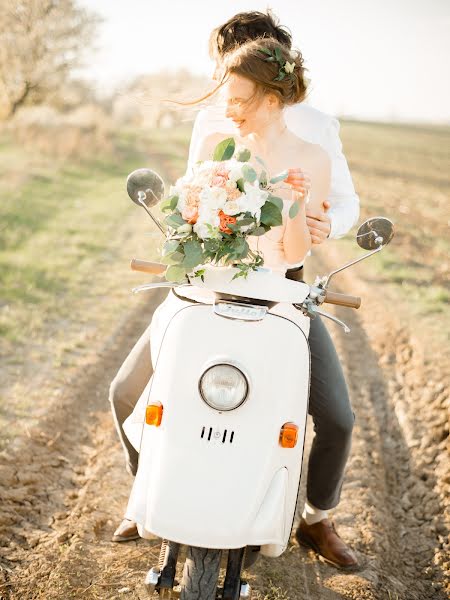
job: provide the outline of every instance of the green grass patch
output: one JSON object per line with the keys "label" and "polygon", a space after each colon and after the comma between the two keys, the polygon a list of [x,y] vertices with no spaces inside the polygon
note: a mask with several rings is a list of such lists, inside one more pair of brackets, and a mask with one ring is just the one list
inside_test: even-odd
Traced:
{"label": "green grass patch", "polygon": [[[128,198],[125,184],[128,173],[136,168],[148,165],[161,171],[160,147],[163,141],[151,133],[145,137],[132,130],[118,135],[114,152],[108,155],[55,165],[51,159],[29,164],[24,182],[13,191],[0,206],[1,229],[0,234],[0,335],[12,341],[24,340],[34,331],[39,318],[29,319],[30,311],[51,318],[65,315],[81,296],[95,293],[95,261],[100,257],[107,262],[120,254],[117,234],[125,217],[137,209]],[[19,152],[16,146],[3,142],[2,154]],[[176,146],[179,159],[186,151],[187,133],[183,146],[178,140]],[[167,143],[169,155],[175,152],[175,142]],[[169,173],[163,172],[163,176],[168,179]]]}

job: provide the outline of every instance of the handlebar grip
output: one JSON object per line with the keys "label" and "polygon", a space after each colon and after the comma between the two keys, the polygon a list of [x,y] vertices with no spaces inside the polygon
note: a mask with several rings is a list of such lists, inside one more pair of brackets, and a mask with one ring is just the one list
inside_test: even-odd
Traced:
{"label": "handlebar grip", "polygon": [[361,298],[359,297],[327,291],[326,292],[324,303],[328,303],[341,306],[344,306],[357,309],[361,306]]}
{"label": "handlebar grip", "polygon": [[159,263],[142,260],[133,258],[130,264],[130,268],[134,271],[149,273],[158,275],[163,274],[166,270],[167,266],[163,264]]}

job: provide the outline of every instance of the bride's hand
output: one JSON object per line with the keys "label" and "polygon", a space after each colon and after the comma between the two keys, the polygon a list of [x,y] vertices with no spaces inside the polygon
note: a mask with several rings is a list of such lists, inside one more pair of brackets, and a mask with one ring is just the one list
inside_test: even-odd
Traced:
{"label": "bride's hand", "polygon": [[297,192],[297,199],[304,199],[306,198],[311,187],[311,182],[310,178],[307,173],[303,172],[299,167],[294,169],[288,169],[288,177],[284,181],[284,183],[289,184],[293,191]]}

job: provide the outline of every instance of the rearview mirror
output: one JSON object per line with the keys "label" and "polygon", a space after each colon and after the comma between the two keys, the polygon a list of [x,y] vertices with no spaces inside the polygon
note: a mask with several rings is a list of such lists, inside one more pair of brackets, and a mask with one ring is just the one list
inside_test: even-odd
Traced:
{"label": "rearview mirror", "polygon": [[153,207],[163,199],[165,190],[162,178],[155,172],[147,168],[142,168],[134,171],[127,177],[127,192],[131,199],[137,204],[141,206],[144,204],[149,208]]}
{"label": "rearview mirror", "polygon": [[384,217],[374,217],[368,219],[362,223],[358,230],[356,238],[359,246],[366,250],[373,250],[385,246],[390,242],[394,235],[394,225],[390,220]]}

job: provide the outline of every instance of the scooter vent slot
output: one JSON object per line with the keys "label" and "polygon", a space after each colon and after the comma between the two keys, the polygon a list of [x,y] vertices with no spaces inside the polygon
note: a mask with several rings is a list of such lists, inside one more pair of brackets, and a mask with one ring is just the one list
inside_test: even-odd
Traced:
{"label": "scooter vent slot", "polygon": [[229,443],[233,443],[234,435],[234,431],[230,431],[225,429],[220,437],[219,431],[214,431],[213,427],[206,428],[208,427],[203,426],[202,428],[200,437],[206,441],[210,441],[213,439],[218,441],[221,438],[222,444]]}

